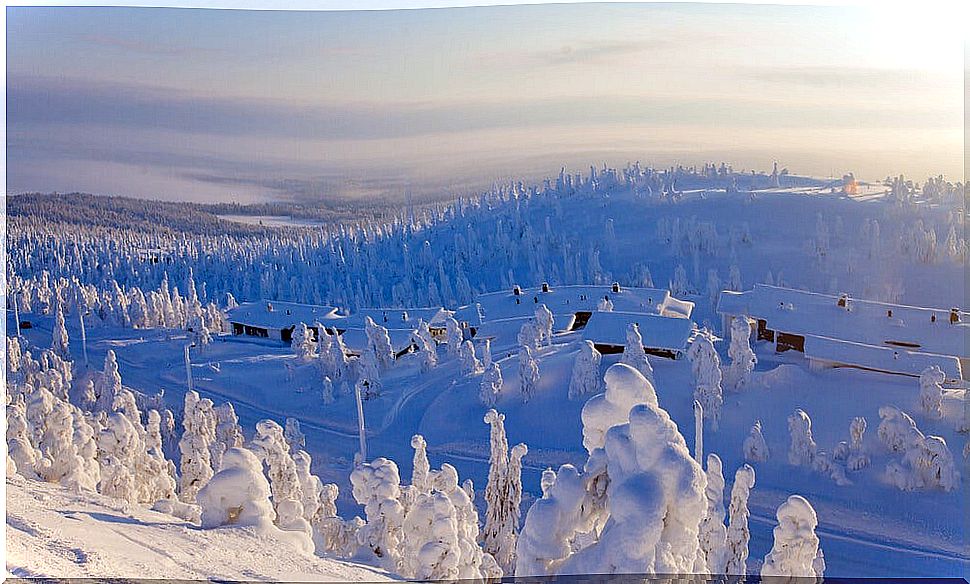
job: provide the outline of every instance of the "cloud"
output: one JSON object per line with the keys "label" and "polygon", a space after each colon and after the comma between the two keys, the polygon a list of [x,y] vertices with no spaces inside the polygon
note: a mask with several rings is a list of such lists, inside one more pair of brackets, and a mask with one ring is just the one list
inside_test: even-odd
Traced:
{"label": "cloud", "polygon": [[135,39],[112,35],[100,34],[85,34],[80,37],[81,41],[88,44],[128,53],[136,53],[144,55],[161,56],[175,56],[198,55],[205,53],[211,53],[222,52],[217,49],[205,48],[187,45],[175,45],[152,42],[142,39]]}
{"label": "cloud", "polygon": [[809,87],[820,89],[834,89],[841,88],[885,90],[894,89],[917,91],[924,91],[929,87],[937,88],[949,84],[962,82],[957,70],[956,75],[943,75],[926,70],[912,69],[896,69],[849,66],[833,66],[793,67],[763,67],[743,69],[741,74],[750,79],[761,82]]}

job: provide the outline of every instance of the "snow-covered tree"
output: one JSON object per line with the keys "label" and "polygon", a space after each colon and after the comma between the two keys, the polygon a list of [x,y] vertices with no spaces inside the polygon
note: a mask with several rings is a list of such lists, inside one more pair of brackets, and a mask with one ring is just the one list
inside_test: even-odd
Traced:
{"label": "snow-covered tree", "polygon": [[749,385],[752,372],[757,362],[757,358],[750,345],[750,325],[747,317],[739,316],[732,319],[730,328],[731,338],[728,352],[731,362],[724,375],[724,385],[735,391],[740,391]]}
{"label": "snow-covered tree", "polygon": [[375,323],[368,315],[365,319],[365,331],[368,341],[368,348],[373,355],[378,366],[381,371],[388,369],[393,365],[395,358],[395,353],[389,337],[388,330],[384,327]]}
{"label": "snow-covered tree", "polygon": [[481,372],[481,365],[476,356],[474,346],[470,340],[466,340],[460,345],[459,354],[459,358],[462,374],[469,375]]}
{"label": "snow-covered tree", "polygon": [[732,489],[729,510],[729,521],[726,539],[726,559],[724,573],[733,576],[745,576],[750,534],[748,523],[749,514],[748,503],[750,492],[755,483],[755,470],[750,466],[745,464],[736,471],[734,483]]}
{"label": "snow-covered tree", "polygon": [[798,495],[791,495],[778,509],[776,515],[778,523],[773,532],[773,547],[765,557],[761,572],[761,577],[774,577],[790,579],[805,577],[810,578],[820,578],[824,575],[817,567],[816,558],[820,557],[819,540],[815,532],[818,522],[815,510],[806,499]]}
{"label": "snow-covered tree", "polygon": [[233,406],[231,402],[227,402],[213,409],[216,419],[215,435],[216,441],[223,445],[222,451],[227,451],[232,448],[243,446],[244,442],[243,432]]}
{"label": "snow-covered tree", "polygon": [[702,404],[705,419],[709,420],[713,431],[718,429],[721,407],[723,403],[723,394],[721,384],[721,377],[720,360],[709,335],[700,334],[696,336],[692,344],[692,367],[695,379],[694,399]]}
{"label": "snow-covered tree", "polygon": [[723,476],[721,459],[715,454],[711,453],[707,457],[707,465],[706,474],[707,482],[705,492],[707,507],[706,513],[699,526],[699,539],[700,553],[698,557],[698,571],[705,574],[723,574],[726,560],[725,555],[725,549],[727,533],[724,522],[725,512],[723,497],[725,482]]}
{"label": "snow-covered tree", "polygon": [[370,462],[359,464],[352,472],[350,478],[353,489],[353,495],[357,503],[364,506],[367,523],[359,532],[359,539],[362,544],[368,547],[386,569],[397,572],[400,566],[402,533],[405,510],[401,503],[400,477],[397,465],[392,461],[385,458],[377,458]]}
{"label": "snow-covered tree", "polygon": [[537,340],[538,344],[547,346],[552,344],[552,336],[554,324],[554,318],[552,313],[545,304],[541,304],[536,310],[534,316],[535,327],[537,332]]}
{"label": "snow-covered tree", "polygon": [[748,435],[743,442],[743,455],[745,460],[749,462],[766,462],[770,456],[770,452],[762,433],[762,425],[760,420],[756,420],[752,426]]}
{"label": "snow-covered tree", "polygon": [[522,490],[521,477],[521,459],[527,452],[527,447],[523,444],[515,445],[510,455],[504,424],[504,416],[491,408],[486,414],[484,420],[490,427],[490,461],[488,481],[485,491],[486,511],[482,538],[484,551],[491,555],[506,574],[512,574],[515,563],[515,550],[517,541]]}
{"label": "snow-covered tree", "polygon": [[639,371],[652,385],[653,381],[653,370],[644,349],[642,337],[637,323],[629,323],[626,333],[626,341],[620,362],[630,366]]}
{"label": "snow-covered tree", "polygon": [[942,418],[943,414],[943,390],[942,385],[945,380],[945,374],[938,366],[934,365],[924,369],[920,374],[919,379],[919,385],[920,389],[919,394],[921,409],[926,416],[936,419]]}
{"label": "snow-covered tree", "polygon": [[481,403],[487,407],[491,407],[495,405],[502,391],[503,385],[503,380],[501,370],[497,363],[493,362],[485,372],[481,379],[479,396]]}
{"label": "snow-covered tree", "polygon": [[730,266],[728,279],[726,283],[726,289],[733,291],[741,291],[743,288],[743,284],[740,269],[735,263]]}
{"label": "snow-covered tree", "polygon": [[68,334],[66,328],[62,303],[58,303],[55,315],[55,320],[52,333],[52,342],[51,349],[59,356],[64,359],[70,359],[69,340]]}
{"label": "snow-covered tree", "polygon": [[[583,475],[570,465],[563,465],[543,498],[536,501],[527,514],[517,551],[516,576],[587,573],[621,573],[654,574],[692,573],[699,551],[699,525],[706,513],[705,476],[701,467],[691,456],[685,440],[665,411],[658,406],[653,388],[639,372],[624,364],[615,364],[606,372],[606,394],[592,398],[583,410],[584,442],[590,455]],[[624,410],[620,403],[636,404]]]}
{"label": "snow-covered tree", "polygon": [[27,478],[37,478],[35,468],[41,455],[32,442],[26,414],[26,404],[22,394],[6,405],[7,428],[6,432],[8,457],[12,459],[16,466],[16,472]]}
{"label": "snow-covered tree", "polygon": [[284,437],[291,453],[306,449],[306,438],[300,427],[299,420],[294,418],[285,418]]}
{"label": "snow-covered tree", "polygon": [[310,361],[314,356],[315,343],[309,329],[305,323],[301,322],[296,324],[291,335],[291,347],[298,360],[305,362]]}
{"label": "snow-covered tree", "polygon": [[534,322],[530,321],[523,323],[517,336],[517,341],[520,346],[528,346],[533,350],[539,349],[539,333]]}
{"label": "snow-covered tree", "polygon": [[201,509],[201,526],[205,529],[226,525],[251,526],[268,529],[272,526],[275,514],[270,498],[270,487],[262,471],[262,464],[254,453],[242,447],[233,447],[226,451],[223,457],[223,466],[198,493],[197,499]]}
{"label": "snow-covered tree", "polygon": [[463,332],[457,320],[452,317],[448,317],[445,321],[447,353],[450,358],[455,358],[459,356],[460,347],[464,339]]}
{"label": "snow-covered tree", "polygon": [[423,436],[419,434],[415,434],[411,440],[411,445],[414,450],[411,486],[419,493],[430,493],[432,478],[430,474],[430,465],[427,455],[427,444]]}
{"label": "snow-covered tree", "polygon": [[138,433],[127,417],[118,411],[107,416],[106,427],[102,429],[98,437],[98,457],[101,467],[101,478],[99,490],[102,494],[134,503],[138,502],[138,486],[135,469],[138,455]]}
{"label": "snow-covered tree", "polygon": [[580,343],[580,349],[573,367],[568,392],[568,398],[572,400],[583,398],[599,393],[602,389],[602,383],[599,370],[602,356],[591,341],[585,340]]}
{"label": "snow-covered tree", "polygon": [[519,377],[520,390],[524,404],[528,402],[534,394],[540,377],[539,369],[537,360],[533,357],[532,350],[527,346],[524,345],[519,348],[519,365],[518,369]]}
{"label": "snow-covered tree", "polygon": [[121,390],[122,384],[121,378],[118,367],[117,359],[114,351],[109,349],[106,354],[103,371],[97,379],[95,383],[95,392],[97,397],[96,408],[100,411],[111,411],[114,400],[115,394]]}
{"label": "snow-covered tree", "polygon": [[333,403],[335,401],[334,388],[333,382],[329,376],[322,376],[321,391],[321,396],[323,403],[328,405]]}
{"label": "snow-covered tree", "polygon": [[[263,420],[256,424],[256,434],[252,442],[253,449],[266,464],[272,493],[273,506],[277,511],[277,525],[283,525],[280,516],[280,506],[288,500],[299,505],[302,498],[301,486],[297,474],[295,464],[290,454],[290,448],[284,435],[284,429],[278,424],[271,420]],[[297,513],[293,513],[302,517],[302,506]]]}
{"label": "snow-covered tree", "polygon": [[181,454],[181,465],[179,497],[184,503],[195,503],[197,493],[213,476],[210,450],[215,438],[215,420],[210,418],[211,409],[206,408],[197,392],[189,391],[185,394],[183,420],[183,433],[179,443],[179,450]]}
{"label": "snow-covered tree", "polygon": [[402,551],[401,574],[407,578],[422,580],[451,580],[458,577],[460,556],[458,529],[455,509],[447,495],[439,492],[432,493],[418,493],[404,519],[402,529]]}
{"label": "snow-covered tree", "polygon": [[800,409],[796,409],[794,413],[787,419],[791,438],[788,458],[790,464],[796,466],[812,466],[815,462],[817,451],[817,447],[812,434],[812,422],[807,413]]}
{"label": "snow-covered tree", "polygon": [[491,345],[491,339],[485,338],[482,344],[482,361],[481,365],[483,370],[488,370],[492,364]]}

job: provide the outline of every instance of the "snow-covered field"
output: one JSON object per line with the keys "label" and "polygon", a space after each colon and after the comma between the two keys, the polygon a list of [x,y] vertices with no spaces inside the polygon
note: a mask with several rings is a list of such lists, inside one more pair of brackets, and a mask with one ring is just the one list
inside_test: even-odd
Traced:
{"label": "snow-covered field", "polygon": [[[842,181],[674,170],[659,173],[633,168],[574,177],[563,175],[534,191],[516,186],[444,209],[426,210],[412,223],[405,212],[394,222],[309,230],[290,225],[275,238],[201,236],[190,238],[142,232],[117,233],[111,244],[94,228],[18,220],[9,225],[7,339],[16,334],[13,297],[23,321],[22,343],[37,360],[59,330],[56,307],[63,302],[73,379],[65,392],[83,409],[84,381],[92,379],[98,392],[108,351],[115,353],[122,385],[136,393],[140,409],[167,408],[175,412],[180,436],[187,384],[183,348],[194,340],[190,353],[194,389],[217,406],[231,401],[249,446],[259,421],[298,419],[315,476],[340,488],[335,510],[343,518],[365,517],[369,525],[359,533],[361,547],[374,549],[374,499],[350,483],[359,441],[354,383],[369,373],[360,363],[335,382],[332,403],[325,395],[322,359],[301,359],[287,343],[219,332],[226,301],[286,300],[337,306],[352,313],[363,306],[464,306],[481,293],[546,282],[668,287],[674,296],[696,303],[691,320],[712,330],[723,368],[729,365],[729,335],[715,311],[717,294],[738,274],[741,290],[766,281],[795,288],[943,309],[964,305],[967,250],[962,186],[862,185],[853,196],[842,195]],[[827,577],[966,576],[970,570],[966,434],[961,434],[966,384],[948,384],[942,393],[942,418],[925,412],[916,378],[843,368],[818,369],[797,352],[775,353],[773,344],[752,342],[758,363],[742,391],[724,389],[718,430],[705,427],[704,450],[722,460],[728,506],[736,470],[746,462],[742,445],[759,419],[769,455],[765,461],[747,460],[757,476],[750,494],[747,573],[757,573],[778,540],[776,510],[795,493],[813,506]],[[7,569],[15,575],[277,579],[380,579],[383,573],[337,556],[421,578],[407,560],[395,571],[380,554],[338,552],[318,544],[316,555],[295,553],[273,539],[275,532],[248,527],[199,528],[199,524],[146,510],[152,504],[132,503],[13,476],[7,478]],[[379,371],[379,391],[363,402],[368,460],[383,456],[396,462],[404,485],[412,483],[412,435],[423,435],[431,469],[452,464],[461,482],[471,478],[486,551],[504,547],[489,530],[494,447],[480,394],[483,372],[463,372],[461,360],[445,344],[435,347],[435,367],[422,351],[403,355]],[[520,379],[520,320],[498,327],[484,315],[491,353],[504,381],[493,407],[503,414],[509,445],[524,443],[529,449],[521,460],[520,557],[534,552],[534,530],[525,516],[536,500],[570,501],[543,494],[544,470],[566,464],[589,468],[582,413],[589,395],[569,399],[570,378],[582,343],[582,331],[558,332],[535,351],[540,378],[526,401]],[[887,476],[886,466],[903,459],[879,438],[880,408],[891,404],[911,415],[924,435],[943,438],[963,479],[950,491],[930,486],[901,491]],[[700,383],[691,361],[650,357],[657,400],[679,429],[686,449],[694,450],[694,388]],[[811,418],[814,442],[831,459],[858,416],[868,421],[861,448],[870,463],[863,468],[790,463],[790,417],[799,408]],[[565,567],[611,566],[614,571],[649,571],[678,563],[630,563],[637,552],[603,559],[595,549],[624,534],[598,515],[592,532],[568,536]],[[180,289],[187,308],[198,298],[197,317],[155,315],[162,289]],[[649,525],[655,499],[642,495],[640,509],[611,507],[615,525]],[[408,534],[425,510],[408,489],[379,503],[402,505]],[[613,480],[639,481],[673,467],[642,463],[631,476],[614,468]],[[27,423],[32,427],[30,391],[8,378],[8,397],[27,393]],[[90,313],[85,317],[86,367],[75,290]],[[623,356],[604,354],[596,372],[599,379]],[[167,249],[163,262],[145,261],[139,249]],[[179,448],[163,445],[164,454],[184,474]],[[443,487],[431,493],[450,493],[452,513],[462,516],[455,492]],[[400,546],[405,558],[416,543],[405,537]],[[628,411],[608,425],[634,423]],[[268,453],[274,505],[279,497]],[[83,535],[96,528],[106,535],[93,541]],[[455,519],[458,542],[468,521]],[[202,341],[200,325],[212,330],[211,342]],[[646,483],[630,482],[640,494],[650,491]],[[480,359],[484,342],[472,339]],[[846,480],[832,478],[840,467]]]}

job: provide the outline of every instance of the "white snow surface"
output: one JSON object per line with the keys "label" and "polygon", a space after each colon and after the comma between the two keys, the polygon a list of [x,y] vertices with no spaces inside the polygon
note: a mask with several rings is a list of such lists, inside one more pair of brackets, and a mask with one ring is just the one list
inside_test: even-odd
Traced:
{"label": "white snow surface", "polygon": [[374,568],[338,560],[299,553],[290,545],[253,527],[235,527],[202,530],[196,525],[135,505],[126,505],[119,500],[95,494],[76,494],[56,485],[26,480],[18,476],[6,479],[6,569],[9,574],[20,577],[175,579],[362,581],[388,580],[390,576]]}

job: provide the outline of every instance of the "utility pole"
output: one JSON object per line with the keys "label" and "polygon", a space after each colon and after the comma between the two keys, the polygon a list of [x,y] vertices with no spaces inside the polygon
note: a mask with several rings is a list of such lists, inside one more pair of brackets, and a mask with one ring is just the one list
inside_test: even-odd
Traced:
{"label": "utility pole", "polygon": [[703,408],[700,402],[695,400],[693,405],[695,424],[695,434],[694,455],[695,461],[703,467]]}
{"label": "utility pole", "polygon": [[191,367],[191,363],[189,349],[189,344],[184,345],[184,359],[186,371],[187,381],[189,391],[194,391],[193,383],[193,379]]}
{"label": "utility pole", "polygon": [[358,418],[359,442],[359,450],[357,463],[362,465],[366,460],[366,447],[365,426],[363,408],[362,404],[361,383],[355,383],[355,393]]}

